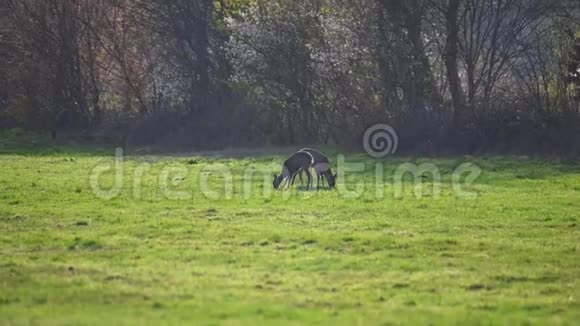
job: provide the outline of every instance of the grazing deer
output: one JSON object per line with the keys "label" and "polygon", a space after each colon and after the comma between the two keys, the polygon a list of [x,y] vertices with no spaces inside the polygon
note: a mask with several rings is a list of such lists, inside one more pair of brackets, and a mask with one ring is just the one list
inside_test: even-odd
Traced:
{"label": "grazing deer", "polygon": [[287,159],[284,163],[282,169],[281,174],[279,175],[274,174],[274,178],[273,185],[275,189],[279,188],[283,181],[287,181],[288,188],[293,185],[297,174],[303,171],[307,174],[308,180],[308,186],[309,190],[312,180],[312,176],[309,170],[313,163],[313,159],[312,155],[306,152],[296,152]]}
{"label": "grazing deer", "polygon": [[[324,187],[324,180],[326,179],[330,188],[334,187],[336,183],[337,174],[332,174],[330,162],[327,156],[315,149],[309,148],[304,148],[298,152],[305,152],[310,154],[313,158],[313,162],[312,166],[316,172],[317,178],[317,189],[320,185],[321,180]],[[302,172],[298,174],[302,183]]]}

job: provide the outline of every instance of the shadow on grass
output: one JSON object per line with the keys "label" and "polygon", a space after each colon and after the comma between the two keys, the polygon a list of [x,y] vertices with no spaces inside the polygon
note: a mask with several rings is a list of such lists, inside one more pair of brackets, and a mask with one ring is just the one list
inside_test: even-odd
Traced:
{"label": "shadow on grass", "polygon": [[42,156],[65,156],[69,155],[80,156],[105,155],[109,155],[114,152],[114,148],[111,146],[95,144],[81,138],[79,135],[68,135],[62,134],[56,139],[52,139],[48,131],[40,131],[34,132],[17,129],[0,129],[0,155]]}

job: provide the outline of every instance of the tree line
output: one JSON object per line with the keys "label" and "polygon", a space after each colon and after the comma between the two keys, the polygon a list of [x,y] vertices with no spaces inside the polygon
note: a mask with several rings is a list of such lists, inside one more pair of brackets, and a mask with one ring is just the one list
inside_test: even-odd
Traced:
{"label": "tree line", "polygon": [[52,131],[53,138],[64,132],[76,132],[129,147],[155,144],[164,148],[217,147],[244,145],[329,143],[356,147],[368,126],[379,122],[391,124],[398,131],[402,148],[418,151],[487,152],[571,152],[580,149],[580,3],[572,0],[152,0],[4,0],[0,5],[0,127],[19,127]]}

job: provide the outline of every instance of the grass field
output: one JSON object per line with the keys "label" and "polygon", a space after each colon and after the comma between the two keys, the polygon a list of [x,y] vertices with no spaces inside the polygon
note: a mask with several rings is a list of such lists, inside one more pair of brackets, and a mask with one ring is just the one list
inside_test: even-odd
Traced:
{"label": "grass field", "polygon": [[[341,186],[352,189],[361,182],[367,185],[358,197],[346,197],[340,190],[261,193],[262,174],[254,174],[250,195],[242,182],[248,171],[261,170],[277,173],[286,149],[259,153],[220,153],[125,157],[121,192],[113,199],[98,198],[91,186],[90,176],[95,167],[112,162],[113,149],[71,144],[52,145],[38,137],[15,132],[0,134],[0,324],[9,324],[215,324],[362,324],[578,324],[580,313],[580,166],[520,157],[388,158],[384,160],[384,200],[375,197],[375,163],[362,154],[346,154],[347,161],[366,163],[366,171],[348,174]],[[396,196],[393,184],[388,181],[398,166],[406,162],[435,164],[441,171],[440,196],[435,196],[424,183],[424,196],[418,199],[407,186],[403,196]],[[461,163],[470,162],[480,167],[483,173],[469,189],[478,196],[474,200],[456,196],[451,185],[451,172]],[[227,199],[222,173],[206,171],[216,167],[227,168],[233,179],[233,194]],[[199,180],[208,180],[208,186],[220,199],[204,196]],[[99,180],[105,185],[113,185],[113,173],[105,173]],[[168,175],[170,182],[165,186],[162,179]],[[187,176],[173,173],[185,169]]]}

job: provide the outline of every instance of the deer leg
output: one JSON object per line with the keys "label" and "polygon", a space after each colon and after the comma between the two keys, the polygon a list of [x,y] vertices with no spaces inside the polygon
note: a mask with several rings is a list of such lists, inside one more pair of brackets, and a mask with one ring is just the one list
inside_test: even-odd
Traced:
{"label": "deer leg", "polygon": [[302,174],[303,174],[301,170],[299,173],[300,174],[298,174],[300,179],[301,185],[303,185],[303,181]]}
{"label": "deer leg", "polygon": [[291,179],[291,185],[294,186],[295,180],[298,173],[297,171],[296,173],[292,174]]}
{"label": "deer leg", "polygon": [[313,183],[312,176],[310,172],[310,171],[307,170],[305,171],[308,178],[308,189],[311,189],[311,184]]}

